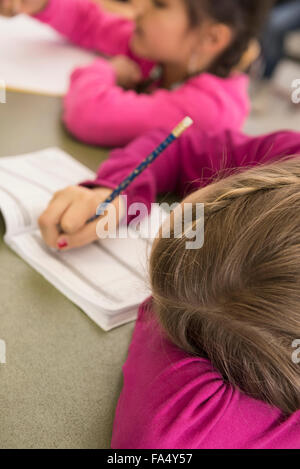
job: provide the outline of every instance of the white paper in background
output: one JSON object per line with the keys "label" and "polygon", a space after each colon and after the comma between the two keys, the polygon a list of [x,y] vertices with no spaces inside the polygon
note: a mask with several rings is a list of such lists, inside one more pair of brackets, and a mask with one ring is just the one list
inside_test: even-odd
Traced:
{"label": "white paper in background", "polygon": [[13,89],[50,95],[64,95],[68,88],[70,75],[75,68],[89,64],[95,59],[96,55],[73,45],[47,25],[25,15],[20,15],[13,18],[0,18],[0,79],[5,81],[7,89]]}
{"label": "white paper in background", "polygon": [[280,90],[288,96],[291,96],[293,90],[292,85],[295,80],[300,78],[300,65],[297,63],[287,59],[283,59],[280,63],[277,68],[273,80],[273,82],[279,90]]}

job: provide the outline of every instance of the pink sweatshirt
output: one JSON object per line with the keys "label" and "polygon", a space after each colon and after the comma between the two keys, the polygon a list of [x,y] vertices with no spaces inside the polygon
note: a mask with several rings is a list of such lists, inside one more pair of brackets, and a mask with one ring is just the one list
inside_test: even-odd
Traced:
{"label": "pink sweatshirt", "polygon": [[[249,113],[248,84],[248,76],[241,74],[225,79],[206,73],[193,77],[177,88],[171,91],[157,88],[152,94],[138,94],[133,90],[125,90],[117,85],[115,72],[109,61],[98,57],[91,65],[76,69],[71,76],[70,88],[64,100],[63,120],[68,129],[79,139],[85,142],[105,146],[123,146],[150,129],[161,126],[173,127],[187,114],[195,121],[195,125],[200,129],[207,131],[226,129],[240,129]],[[130,40],[134,30],[134,22],[103,11],[100,7],[90,0],[50,0],[48,5],[36,18],[50,25],[77,45],[109,56],[124,55],[135,61],[141,68],[143,77],[147,78],[155,64],[135,56],[130,49]]]}
{"label": "pink sweatshirt", "polygon": [[[113,449],[229,449],[300,449],[300,411],[285,420],[279,410],[245,395],[224,382],[208,360],[190,356],[171,343],[164,335],[151,311],[151,296],[146,310],[146,300],[140,307],[127,359],[123,367],[124,383],[116,411],[111,445]],[[300,153],[300,133],[290,132],[280,132],[259,137],[250,137],[236,132],[226,131],[218,135],[210,136],[191,128],[174,143],[126,189],[130,202],[143,201],[149,206],[159,192],[174,191],[182,197],[211,181],[213,176],[221,169],[228,168],[229,172],[238,167],[255,165],[287,156]],[[84,182],[87,186],[100,185],[115,188],[142,159],[167,135],[168,131],[158,130],[138,139],[123,150],[114,150],[107,161],[101,164],[96,181]]]}

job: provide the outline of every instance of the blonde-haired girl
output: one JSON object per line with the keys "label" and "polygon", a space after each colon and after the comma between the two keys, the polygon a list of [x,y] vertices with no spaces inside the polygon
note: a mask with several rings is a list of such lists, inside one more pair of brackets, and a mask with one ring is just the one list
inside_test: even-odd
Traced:
{"label": "blonde-haired girl", "polygon": [[[300,133],[280,132],[255,138],[229,131],[210,136],[191,128],[127,188],[128,203],[143,202],[150,208],[158,193],[172,191],[185,198],[182,203],[204,203],[204,245],[199,249],[186,249],[187,234],[181,238],[160,236],[154,242],[149,263],[149,275],[152,294],[140,307],[127,359],[123,367],[124,383],[116,411],[111,448],[169,448],[173,449],[210,448],[300,448],[300,349],[300,281]],[[107,161],[101,165],[96,180],[84,182],[81,187],[72,187],[58,193],[40,219],[41,231],[46,242],[51,246],[64,239],[67,250],[96,240],[95,225],[85,223],[101,200],[101,190],[104,197],[117,186],[140,161],[167,135],[168,131],[158,130],[136,140],[126,148],[113,151]],[[202,226],[203,219],[194,219],[191,230]],[[70,231],[63,234],[57,232],[57,222]],[[173,228],[177,214],[176,209],[170,216]]]}

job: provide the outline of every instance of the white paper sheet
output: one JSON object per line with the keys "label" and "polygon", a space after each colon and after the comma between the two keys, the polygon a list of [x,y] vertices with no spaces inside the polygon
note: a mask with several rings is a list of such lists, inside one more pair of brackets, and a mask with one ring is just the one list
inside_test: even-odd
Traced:
{"label": "white paper sheet", "polygon": [[20,15],[13,18],[6,18],[0,17],[0,79],[5,81],[7,89],[14,89],[50,95],[64,95],[68,88],[70,75],[76,67],[89,64],[95,59],[96,55],[72,45],[65,39],[48,26],[28,16]]}
{"label": "white paper sheet", "polygon": [[[7,223],[7,235],[18,232],[19,230],[23,231],[31,227],[37,228],[37,218],[47,205],[52,197],[53,193],[70,185],[76,184],[84,180],[94,178],[94,173],[62,151],[57,148],[50,148],[36,153],[0,159],[0,204]],[[10,209],[13,203],[14,210]]]}
{"label": "white paper sheet", "polygon": [[[158,205],[154,206],[149,217],[142,220],[138,231],[143,237],[138,237],[129,234],[126,238],[121,237],[104,239],[81,248],[63,252],[58,252],[46,246],[37,227],[37,218],[46,207],[54,192],[72,184],[76,184],[85,179],[93,179],[94,173],[59,149],[51,148],[35,153],[13,157],[0,158],[0,208],[5,218],[7,231],[5,237],[6,243],[59,290],[82,309],[105,331],[135,318],[139,304],[150,295],[147,266],[153,240],[161,223],[168,215]],[[128,230],[125,225],[121,230]]]}

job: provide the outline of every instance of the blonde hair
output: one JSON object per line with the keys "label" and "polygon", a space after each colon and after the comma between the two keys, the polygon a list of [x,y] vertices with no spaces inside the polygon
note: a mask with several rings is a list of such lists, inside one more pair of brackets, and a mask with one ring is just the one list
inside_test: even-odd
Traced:
{"label": "blonde hair", "polygon": [[[187,238],[161,238],[154,244],[150,259],[150,277],[153,310],[170,340],[190,354],[208,358],[224,379],[248,395],[271,404],[289,415],[300,408],[300,366],[292,361],[293,341],[300,338],[300,158],[291,157],[287,160],[256,167],[230,176],[211,186],[204,202],[198,191],[188,198],[190,203],[205,202],[205,239],[203,247],[197,250],[185,249]],[[194,228],[198,220],[193,220]]]}

